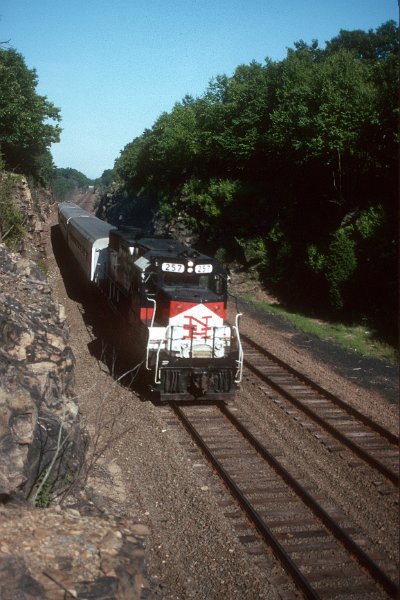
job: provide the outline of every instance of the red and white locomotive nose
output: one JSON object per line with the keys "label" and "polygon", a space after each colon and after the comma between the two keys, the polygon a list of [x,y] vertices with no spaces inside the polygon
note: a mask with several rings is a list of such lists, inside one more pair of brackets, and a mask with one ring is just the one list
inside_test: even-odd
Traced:
{"label": "red and white locomotive nose", "polygon": [[242,376],[243,356],[239,333],[238,318],[232,327],[226,324],[226,313],[228,273],[218,261],[170,238],[146,235],[136,227],[113,227],[74,205],[64,203],[59,206],[59,224],[68,246],[89,280],[99,286],[108,296],[113,307],[125,318],[132,331],[141,361],[149,375],[150,388],[162,401],[191,399],[200,397],[210,399],[225,399],[232,397]]}
{"label": "red and white locomotive nose", "polygon": [[224,302],[198,303],[171,301],[170,306],[169,325],[171,330],[175,330],[175,334],[180,333],[181,343],[181,356],[186,358],[190,356],[216,357],[215,358],[224,356],[225,350],[230,344],[230,338],[231,334],[230,327],[224,326],[225,311]]}

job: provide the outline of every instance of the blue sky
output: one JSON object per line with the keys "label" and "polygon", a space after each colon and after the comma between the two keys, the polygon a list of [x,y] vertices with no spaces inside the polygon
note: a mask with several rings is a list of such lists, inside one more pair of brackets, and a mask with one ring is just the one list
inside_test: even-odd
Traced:
{"label": "blue sky", "polygon": [[168,111],[187,94],[201,96],[211,79],[220,74],[232,75],[238,64],[247,64],[253,60],[263,63],[265,58],[282,59],[294,42],[302,39],[308,43],[317,38],[322,46],[342,29],[374,29],[389,19],[398,20],[398,0],[72,0],[2,0],[0,7],[0,41],[6,40],[24,56],[28,66],[37,70],[39,81],[37,91],[61,109],[63,131],[60,143],[51,147],[56,166],[76,168],[91,178],[99,177],[105,169],[111,168],[123,147],[152,125],[162,112]]}

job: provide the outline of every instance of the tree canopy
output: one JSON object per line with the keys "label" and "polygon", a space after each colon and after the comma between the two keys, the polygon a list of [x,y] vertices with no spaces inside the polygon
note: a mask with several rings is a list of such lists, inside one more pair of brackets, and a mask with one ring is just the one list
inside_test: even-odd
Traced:
{"label": "tree canopy", "polygon": [[66,199],[70,195],[76,192],[77,190],[85,188],[93,183],[93,181],[86,177],[84,174],[77,170],[72,168],[54,168],[52,174],[50,183],[53,191],[59,201]]}
{"label": "tree canopy", "polygon": [[232,76],[221,75],[213,79],[201,97],[187,97],[159,117],[152,127],[125,147],[115,164],[116,178],[128,204],[138,207],[138,200],[170,219],[185,220],[207,247],[224,248],[257,269],[269,286],[273,286],[289,301],[372,319],[376,322],[388,320],[392,329],[396,311],[396,280],[398,132],[399,40],[396,23],[390,21],[371,31],[344,31],[321,47],[315,39],[312,43],[296,42],[283,60],[239,65]]}
{"label": "tree canopy", "polygon": [[31,176],[40,181],[48,179],[53,165],[50,150],[50,144],[59,141],[61,129],[58,124],[61,119],[59,110],[44,96],[39,95],[36,90],[38,79],[36,71],[28,68],[22,55],[12,48],[0,48],[0,151],[3,162],[6,169]]}

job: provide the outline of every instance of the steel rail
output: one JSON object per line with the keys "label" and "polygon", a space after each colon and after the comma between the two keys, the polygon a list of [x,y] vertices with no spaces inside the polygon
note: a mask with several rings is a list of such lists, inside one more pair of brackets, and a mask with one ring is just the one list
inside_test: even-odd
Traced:
{"label": "steel rail", "polygon": [[287,371],[322,395],[329,399],[341,408],[362,422],[374,431],[387,439],[392,445],[399,445],[399,438],[391,432],[369,417],[348,404],[312,380],[307,376],[289,365],[253,340],[244,334],[241,334],[241,339]]}
{"label": "steel rail", "polygon": [[[368,464],[373,467],[388,479],[395,485],[399,485],[399,474],[393,471],[345,435],[319,415],[311,408],[307,406],[293,394],[286,390],[284,386],[274,380],[274,378],[264,373],[260,368],[253,364],[247,359],[244,360],[245,364],[252,372],[265,381],[273,388],[333,436]],[[299,376],[307,385],[311,385],[317,392],[336,403],[343,408],[341,404],[345,405],[344,410],[358,418],[359,413],[355,409],[347,410],[348,405],[329,392],[325,390],[304,376]],[[362,422],[371,428],[371,423],[375,424],[379,429],[373,427],[373,431],[381,434],[381,429],[395,440],[397,440],[396,436],[387,431],[364,415],[362,415]],[[278,362],[279,366],[292,372],[292,368],[279,359],[272,358],[271,360]],[[270,354],[261,348],[260,352]],[[387,434],[384,438],[388,439]]]}
{"label": "steel rail", "polygon": [[251,433],[236,416],[235,417],[226,405],[220,405],[219,409],[250,443],[254,448],[268,463],[324,524],[331,532],[369,573],[376,582],[382,586],[391,597],[397,598],[399,593],[399,588],[362,549],[340,526],[307,491],[277,460]]}
{"label": "steel rail", "polygon": [[172,408],[192,437],[193,437],[208,459],[215,468],[241,506],[260,533],[263,538],[270,546],[277,557],[281,562],[292,577],[297,586],[301,589],[307,599],[314,600],[320,600],[320,597],[274,535],[260,515],[242,493],[240,489],[203,439],[183,412],[180,406],[174,403],[171,403]]}

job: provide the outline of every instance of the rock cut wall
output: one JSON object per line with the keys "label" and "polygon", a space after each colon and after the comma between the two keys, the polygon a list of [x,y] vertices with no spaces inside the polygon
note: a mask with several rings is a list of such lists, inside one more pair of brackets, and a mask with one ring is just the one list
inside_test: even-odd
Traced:
{"label": "rock cut wall", "polygon": [[10,253],[2,244],[0,250],[0,494],[30,499],[51,466],[51,472],[47,480],[47,490],[52,480],[59,489],[76,469],[80,459],[80,435],[78,405],[73,398],[73,355],[68,343],[68,336],[62,307],[54,304],[46,276],[37,265],[28,259]]}
{"label": "rock cut wall", "polygon": [[80,422],[80,414],[74,391],[74,357],[68,342],[69,336],[63,307],[54,301],[45,266],[46,219],[55,205],[50,193],[43,190],[31,192],[24,178],[16,177],[13,201],[22,216],[26,234],[18,248],[18,253],[12,253],[0,242],[0,600],[23,598],[57,600],[62,598],[133,600],[148,596],[148,585],[144,575],[144,539],[149,533],[144,525],[101,513],[83,492],[81,474],[85,476],[85,461],[84,448],[87,436]]}

